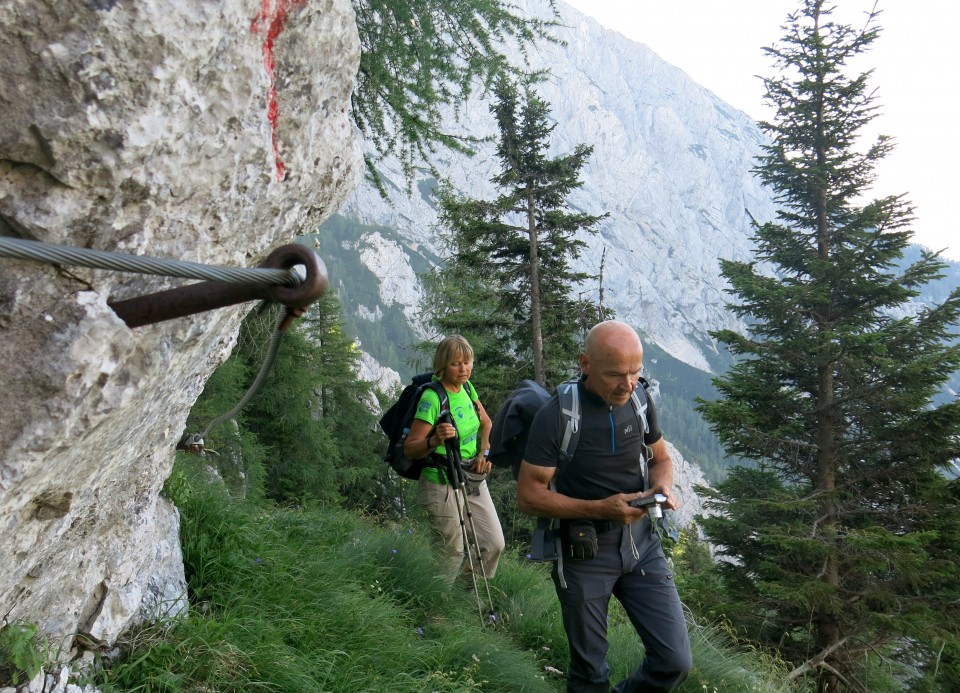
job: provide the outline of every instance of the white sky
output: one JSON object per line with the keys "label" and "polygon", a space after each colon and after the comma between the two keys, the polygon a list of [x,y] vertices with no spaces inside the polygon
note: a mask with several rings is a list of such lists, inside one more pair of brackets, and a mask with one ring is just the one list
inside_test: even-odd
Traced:
{"label": "white sky", "polygon": [[[956,132],[957,85],[960,80],[960,44],[955,37],[960,21],[960,0],[878,0],[880,36],[853,67],[857,72],[875,69],[869,85],[876,90],[880,115],[873,121],[871,133],[893,136],[896,148],[877,168],[878,179],[872,196],[906,193],[915,208],[914,241],[935,250],[947,249],[943,256],[960,262],[960,229],[955,202],[960,184],[960,137]],[[770,117],[762,101],[763,87],[758,75],[769,77],[776,75],[762,49],[779,41],[787,14],[799,10],[802,0],[563,0],[601,23],[646,46],[727,102],[757,119]],[[831,18],[860,28],[874,0],[835,0],[836,9]]]}

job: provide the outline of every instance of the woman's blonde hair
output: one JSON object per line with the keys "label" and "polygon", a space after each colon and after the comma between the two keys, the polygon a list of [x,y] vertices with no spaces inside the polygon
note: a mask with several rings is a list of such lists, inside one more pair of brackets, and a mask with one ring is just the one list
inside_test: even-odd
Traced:
{"label": "woman's blonde hair", "polygon": [[455,334],[446,337],[439,342],[436,349],[433,361],[433,369],[434,373],[438,378],[442,376],[443,371],[455,360],[459,358],[465,358],[472,362],[474,359],[474,352],[468,341],[460,335]]}

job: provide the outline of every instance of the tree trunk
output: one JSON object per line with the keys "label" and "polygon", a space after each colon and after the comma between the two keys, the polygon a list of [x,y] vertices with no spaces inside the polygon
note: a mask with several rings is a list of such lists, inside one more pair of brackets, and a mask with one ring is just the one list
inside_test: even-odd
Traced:
{"label": "tree trunk", "polygon": [[528,229],[530,249],[531,316],[532,344],[534,371],[534,379],[541,385],[546,385],[543,349],[542,320],[542,310],[539,279],[538,232],[536,224],[535,209],[536,202],[534,192],[528,189],[527,202]]}
{"label": "tree trunk", "polygon": [[[838,562],[836,558],[838,517],[835,497],[837,469],[835,434],[835,416],[834,347],[831,337],[833,316],[831,307],[828,303],[818,307],[816,314],[817,325],[820,335],[818,373],[818,395],[817,408],[818,448],[817,467],[814,482],[815,489],[821,496],[819,525],[822,533],[822,541],[828,545],[825,560],[821,570],[820,579],[827,583],[835,595],[839,588]],[[838,663],[838,650],[841,637],[838,619],[828,604],[814,611],[815,637],[818,650],[832,653],[823,660],[830,666],[821,667],[817,680],[818,693],[839,691],[840,678],[836,672],[845,673]],[[817,191],[817,230],[818,254],[821,260],[828,261],[832,251],[829,219],[827,211],[827,190],[822,188]],[[818,104],[816,129],[818,140],[823,140],[823,101]],[[817,165],[822,169],[826,168],[826,152],[820,145],[817,150]],[[817,76],[821,83],[820,94],[824,93],[822,74]]]}
{"label": "tree trunk", "polygon": [[[837,508],[834,496],[836,485],[836,466],[834,436],[834,382],[832,357],[827,343],[820,348],[829,350],[824,353],[825,361],[819,365],[818,430],[818,453],[815,486],[821,497],[819,525],[823,543],[828,543],[827,556],[821,568],[820,579],[827,583],[835,593],[839,587],[838,567],[835,553],[836,543]],[[840,669],[836,656],[841,634],[836,616],[827,604],[814,612],[816,650],[831,652],[825,660],[833,669]],[[838,690],[839,679],[830,668],[821,668],[818,677],[818,693]]]}

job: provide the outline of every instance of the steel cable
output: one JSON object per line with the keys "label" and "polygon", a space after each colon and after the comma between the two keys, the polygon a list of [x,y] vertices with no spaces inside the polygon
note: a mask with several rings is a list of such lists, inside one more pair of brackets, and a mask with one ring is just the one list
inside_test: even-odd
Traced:
{"label": "steel cable", "polygon": [[106,251],[72,247],[10,237],[0,237],[0,256],[59,264],[117,271],[234,283],[276,285],[299,287],[303,281],[301,276],[295,269],[245,268],[236,268],[157,258]]}
{"label": "steel cable", "polygon": [[280,327],[285,317],[283,313],[278,317],[269,345],[267,354],[255,379],[246,392],[231,410],[222,414],[209,423],[200,437],[205,441],[210,432],[219,425],[235,417],[258,391],[272,366],[275,360],[283,334]]}

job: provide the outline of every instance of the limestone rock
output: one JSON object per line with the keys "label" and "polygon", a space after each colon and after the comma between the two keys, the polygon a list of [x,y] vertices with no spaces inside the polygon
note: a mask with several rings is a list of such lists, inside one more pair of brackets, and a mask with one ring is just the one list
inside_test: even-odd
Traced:
{"label": "limestone rock", "polygon": [[672,443],[668,441],[666,446],[673,461],[674,479],[674,491],[680,506],[673,513],[673,518],[679,528],[688,529],[697,517],[704,514],[710,514],[705,511],[702,498],[697,494],[695,487],[700,486],[709,487],[710,485],[699,466],[685,459]]}
{"label": "limestone rock", "polygon": [[[0,234],[54,243],[229,266],[255,267],[271,249],[315,228],[354,188],[362,167],[349,114],[349,100],[359,62],[359,44],[350,0],[291,0],[201,3],[182,0],[59,2],[52,0],[9,0],[0,6],[0,49],[5,65],[0,87]],[[0,554],[0,619],[36,623],[69,651],[80,644],[105,645],[136,620],[185,608],[185,587],[175,508],[160,495],[187,415],[209,374],[229,354],[247,304],[130,330],[108,307],[108,299],[136,296],[185,282],[110,271],[61,267],[0,257]]]}

